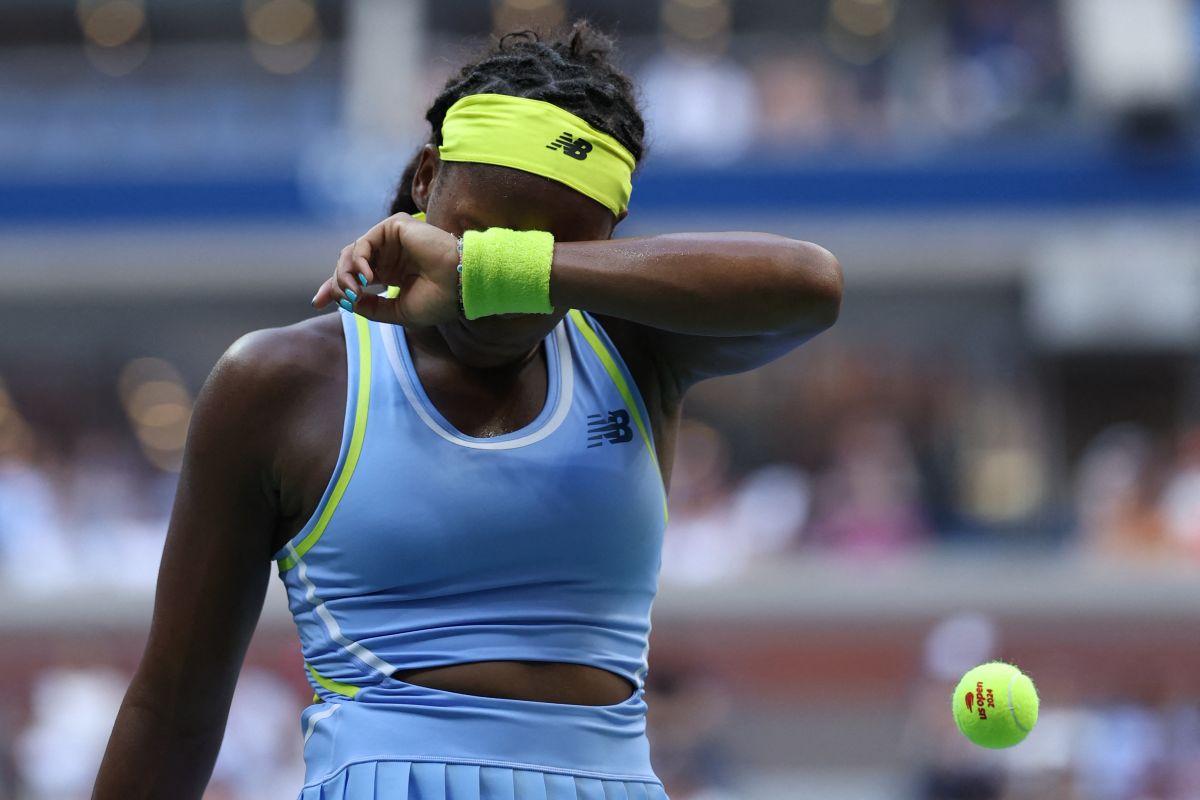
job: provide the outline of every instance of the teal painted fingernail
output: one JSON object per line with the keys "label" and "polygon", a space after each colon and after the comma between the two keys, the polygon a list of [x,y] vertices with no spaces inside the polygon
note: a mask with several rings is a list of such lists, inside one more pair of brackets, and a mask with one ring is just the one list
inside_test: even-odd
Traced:
{"label": "teal painted fingernail", "polygon": [[368,284],[366,277],[362,274],[357,274],[357,277],[360,283],[365,288]]}
{"label": "teal painted fingernail", "polygon": [[352,311],[353,307],[351,303],[347,300],[343,298],[338,301],[339,306],[348,311]]}
{"label": "teal painted fingernail", "polygon": [[356,293],[350,289],[346,289],[345,292],[346,295],[352,303],[356,303],[358,298]]}

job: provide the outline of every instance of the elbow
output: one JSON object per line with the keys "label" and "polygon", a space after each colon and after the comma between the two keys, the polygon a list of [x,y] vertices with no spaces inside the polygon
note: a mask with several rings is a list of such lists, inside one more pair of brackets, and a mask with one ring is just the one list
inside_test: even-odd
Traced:
{"label": "elbow", "polygon": [[818,245],[808,242],[796,241],[795,246],[795,259],[792,273],[797,276],[799,287],[796,309],[801,318],[798,322],[813,333],[830,328],[837,320],[840,313],[844,283],[842,268],[837,258],[828,250]]}

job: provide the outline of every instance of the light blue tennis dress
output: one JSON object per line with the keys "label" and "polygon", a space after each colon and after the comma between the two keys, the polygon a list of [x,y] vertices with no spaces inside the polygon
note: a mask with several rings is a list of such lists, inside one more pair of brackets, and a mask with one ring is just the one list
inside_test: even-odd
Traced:
{"label": "light blue tennis dress", "polygon": [[[301,717],[307,768],[302,800],[666,800],[651,766],[646,736],[644,691],[651,605],[656,592],[665,519],[665,496],[643,402],[617,351],[594,318],[574,310],[544,339],[549,385],[544,409],[527,427],[499,437],[477,438],[460,434],[433,406],[416,376],[402,326],[372,323],[341,310],[348,355],[348,401],[339,461],[319,507],[310,522],[276,555],[315,696]],[[592,706],[480,697],[417,686],[392,678],[394,671],[487,660],[522,660],[577,663],[602,668],[627,678],[638,689],[618,705]]]}

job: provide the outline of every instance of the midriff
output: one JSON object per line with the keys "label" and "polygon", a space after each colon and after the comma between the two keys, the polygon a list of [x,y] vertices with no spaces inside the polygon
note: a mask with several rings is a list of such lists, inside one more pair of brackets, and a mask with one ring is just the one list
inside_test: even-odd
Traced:
{"label": "midriff", "polygon": [[581,705],[616,705],[629,698],[634,693],[634,687],[627,679],[606,670],[585,665],[551,662],[510,661],[483,661],[409,670],[400,670],[392,674],[396,680],[439,690],[471,695]]}

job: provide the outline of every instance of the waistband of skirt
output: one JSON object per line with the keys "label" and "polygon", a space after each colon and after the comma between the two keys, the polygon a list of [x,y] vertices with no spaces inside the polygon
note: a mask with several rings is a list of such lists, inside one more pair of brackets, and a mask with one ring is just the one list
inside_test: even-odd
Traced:
{"label": "waistband of skirt", "polygon": [[318,782],[350,764],[375,760],[433,761],[523,768],[581,776],[658,782],[650,763],[649,747],[645,732],[646,705],[642,688],[620,703],[603,707],[473,696],[424,687],[388,678],[379,684],[361,689],[354,698],[333,698],[306,708],[301,718],[305,739],[306,784]]}

